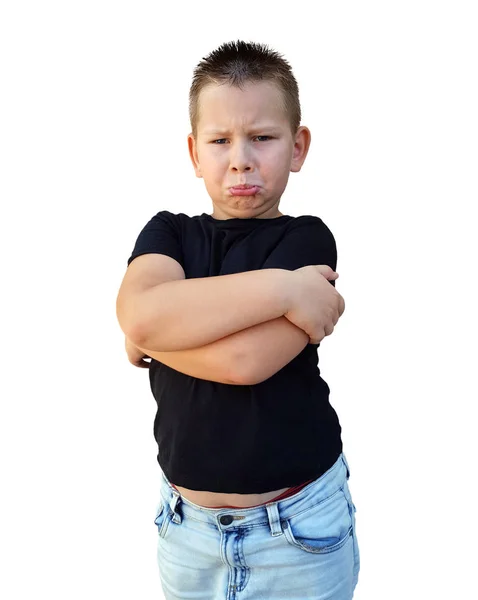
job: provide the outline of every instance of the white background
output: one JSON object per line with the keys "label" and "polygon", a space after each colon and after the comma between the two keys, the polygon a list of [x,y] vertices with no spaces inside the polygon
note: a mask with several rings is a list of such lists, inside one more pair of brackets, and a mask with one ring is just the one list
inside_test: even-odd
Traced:
{"label": "white background", "polygon": [[10,600],[45,597],[50,599],[162,599],[156,560],[157,531],[154,522],[160,475],[152,429],[156,407],[146,372],[128,364],[115,311],[116,295],[138,232],[161,209],[193,215],[213,211],[202,181],[195,178],[187,152],[187,96],[195,64],[221,43],[237,39],[269,44],[289,60],[300,85],[304,124],[309,125],[314,140],[302,172],[291,176],[280,206],[283,214],[320,216],[334,233],[338,248],[338,290],[346,300],[346,312],[319,350],[321,368],[343,428],[344,449],[350,464],[362,564],[356,600],[477,598],[476,569],[476,399],[476,228],[478,136],[477,21],[472,2],[451,1],[349,2],[176,2],[83,0],[33,2],[6,0],[0,10],[1,307],[2,355],[0,435],[1,470],[0,597]]}

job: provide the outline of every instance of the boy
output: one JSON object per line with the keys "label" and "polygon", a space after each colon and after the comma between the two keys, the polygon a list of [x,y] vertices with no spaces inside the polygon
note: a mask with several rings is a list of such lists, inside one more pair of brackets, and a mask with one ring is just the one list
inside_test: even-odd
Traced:
{"label": "boy", "polygon": [[144,356],[150,356],[149,379],[158,407],[154,425],[161,474],[160,497],[155,522],[158,528],[158,565],[166,600],[182,598],[226,599],[286,598],[344,600],[352,598],[359,571],[359,553],[355,529],[355,509],[348,485],[349,470],[342,448],[340,423],[328,399],[329,389],[318,368],[317,348],[323,338],[331,334],[346,306],[335,288],[337,252],[333,235],[320,218],[312,216],[290,217],[278,211],[290,172],[300,172],[310,145],[310,131],[300,123],[298,88],[288,62],[264,45],[241,42],[223,44],[197,65],[191,87],[189,151],[196,176],[203,179],[213,204],[213,213],[192,217],[163,210],[153,217],[139,234],[117,299],[117,317],[125,334],[129,361],[145,367]]}

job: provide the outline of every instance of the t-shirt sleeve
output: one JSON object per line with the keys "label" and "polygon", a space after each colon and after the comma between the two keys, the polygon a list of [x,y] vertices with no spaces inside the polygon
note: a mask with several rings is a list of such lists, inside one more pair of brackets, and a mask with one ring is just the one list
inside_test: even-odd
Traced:
{"label": "t-shirt sleeve", "polygon": [[[262,268],[279,268],[291,271],[309,265],[327,265],[335,271],[337,264],[337,249],[335,240],[331,231],[319,217],[310,216],[298,217],[292,226],[266,260]],[[330,281],[331,284],[335,286],[335,281]]]}
{"label": "t-shirt sleeve", "polygon": [[168,211],[161,211],[151,218],[138,235],[133,251],[127,262],[127,266],[137,257],[143,254],[154,253],[163,254],[171,257],[181,264],[184,269],[181,241],[181,230],[178,216],[173,214]]}

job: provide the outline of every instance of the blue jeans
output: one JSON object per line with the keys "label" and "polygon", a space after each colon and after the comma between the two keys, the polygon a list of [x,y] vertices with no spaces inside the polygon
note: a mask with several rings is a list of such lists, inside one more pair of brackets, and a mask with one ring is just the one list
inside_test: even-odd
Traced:
{"label": "blue jeans", "polygon": [[292,496],[252,508],[233,509],[201,507],[182,497],[161,471],[160,501],[157,508],[155,522],[158,529],[157,557],[162,587],[166,600],[192,599],[199,600],[352,600],[360,568],[360,559],[355,527],[355,509],[348,486],[349,468],[343,452],[334,465],[320,477]]}

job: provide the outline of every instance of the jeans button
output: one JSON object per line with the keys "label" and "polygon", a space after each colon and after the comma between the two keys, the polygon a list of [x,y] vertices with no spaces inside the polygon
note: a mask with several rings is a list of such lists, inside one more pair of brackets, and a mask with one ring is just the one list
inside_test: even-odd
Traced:
{"label": "jeans button", "polygon": [[234,518],[230,515],[224,515],[219,518],[221,525],[228,525],[232,523],[233,519]]}

